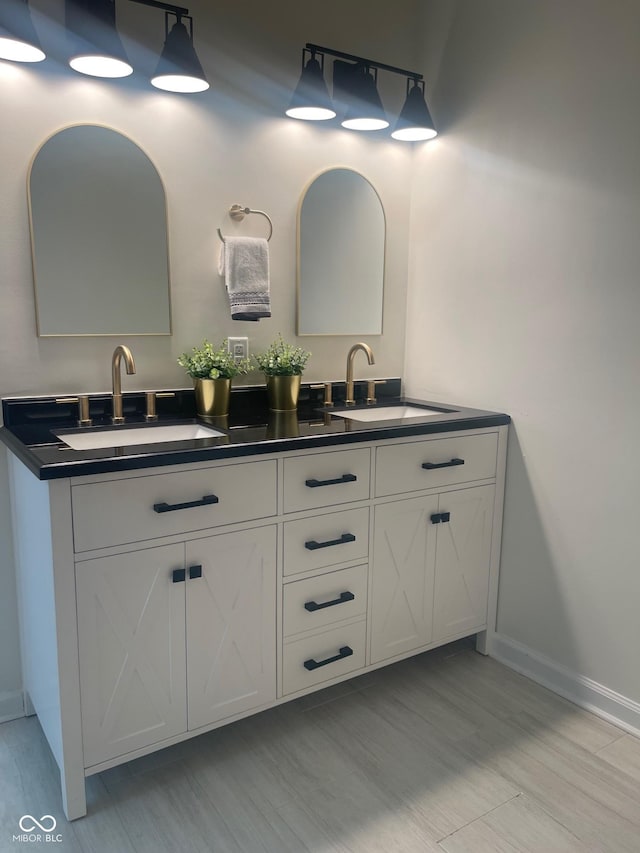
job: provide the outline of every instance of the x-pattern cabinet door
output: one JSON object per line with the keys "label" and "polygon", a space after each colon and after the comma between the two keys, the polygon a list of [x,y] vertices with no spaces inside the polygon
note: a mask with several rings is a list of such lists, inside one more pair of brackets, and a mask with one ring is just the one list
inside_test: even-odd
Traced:
{"label": "x-pattern cabinet door", "polygon": [[440,495],[439,512],[450,516],[449,522],[437,523],[437,544],[434,592],[434,623],[433,640],[439,641],[481,628],[486,625],[490,568],[492,524],[495,486],[490,485],[459,490]]}
{"label": "x-pattern cabinet door", "polygon": [[432,637],[432,615],[436,544],[436,528],[431,522],[431,516],[438,512],[438,495],[428,497],[402,500],[379,505],[375,509],[374,553],[372,575],[372,637],[371,662],[375,663],[428,644]]}
{"label": "x-pattern cabinet door", "polygon": [[274,701],[276,697],[276,527],[270,526],[203,538],[187,544],[187,572],[186,595],[187,629],[188,725],[191,730]]}
{"label": "x-pattern cabinet door", "polygon": [[184,568],[184,544],[174,544],[107,557],[81,561],[76,564],[76,579],[83,736],[85,766],[90,766],[186,731],[186,692],[184,583],[173,583],[174,572]]}
{"label": "x-pattern cabinet door", "polygon": [[401,500],[378,505],[375,510],[374,552],[372,576],[372,621],[371,662],[376,663],[450,637],[461,636],[486,625],[490,569],[493,510],[495,487],[490,485],[456,490],[438,495]]}

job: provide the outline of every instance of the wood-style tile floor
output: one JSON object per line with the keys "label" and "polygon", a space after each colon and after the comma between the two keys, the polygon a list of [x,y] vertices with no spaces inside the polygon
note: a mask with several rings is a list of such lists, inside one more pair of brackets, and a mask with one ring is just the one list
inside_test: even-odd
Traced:
{"label": "wood-style tile floor", "polygon": [[[364,853],[576,853],[640,853],[640,741],[474,651],[466,641],[414,658],[328,689],[95,776],[88,780],[89,816],[69,825],[61,814],[58,772],[35,717],[0,725],[0,852],[38,847],[73,853]],[[21,815],[54,815],[62,840],[54,844],[13,841]]]}

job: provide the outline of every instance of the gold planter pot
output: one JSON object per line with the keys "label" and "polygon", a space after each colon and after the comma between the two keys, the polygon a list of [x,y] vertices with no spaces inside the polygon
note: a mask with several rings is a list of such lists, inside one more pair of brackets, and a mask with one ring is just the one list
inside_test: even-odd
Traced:
{"label": "gold planter pot", "polygon": [[231,385],[231,379],[224,378],[216,379],[194,379],[196,410],[198,416],[204,418],[216,418],[228,415],[229,409]]}
{"label": "gold planter pot", "polygon": [[274,376],[266,375],[266,383],[270,410],[276,412],[285,412],[296,411],[301,381],[301,375],[295,375],[290,376],[278,375]]}

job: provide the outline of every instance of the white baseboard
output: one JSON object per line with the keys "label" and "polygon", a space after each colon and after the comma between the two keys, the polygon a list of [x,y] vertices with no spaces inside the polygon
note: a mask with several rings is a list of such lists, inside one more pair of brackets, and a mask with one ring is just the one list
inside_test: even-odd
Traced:
{"label": "white baseboard", "polygon": [[25,716],[24,702],[22,691],[5,691],[0,693],[0,723],[7,722],[14,719]]}
{"label": "white baseboard", "polygon": [[640,738],[640,707],[639,703],[563,666],[516,641],[499,634],[493,634],[490,655],[502,663],[583,708],[603,718],[624,730]]}

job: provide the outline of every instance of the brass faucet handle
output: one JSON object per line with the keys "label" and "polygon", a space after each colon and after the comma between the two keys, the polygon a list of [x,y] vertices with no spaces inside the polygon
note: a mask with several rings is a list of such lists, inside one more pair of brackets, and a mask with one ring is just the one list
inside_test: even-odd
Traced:
{"label": "brass faucet handle", "polygon": [[327,381],[324,385],[324,400],[323,405],[326,407],[333,407],[334,404],[332,398],[332,383]]}
{"label": "brass faucet handle", "polygon": [[150,422],[158,421],[158,417],[156,407],[156,392],[152,391],[146,391],[145,396],[146,406],[145,421]]}
{"label": "brass faucet handle", "polygon": [[78,403],[78,415],[77,426],[84,427],[92,426],[92,420],[90,416],[90,399],[88,395],[79,395],[75,397],[56,398],[55,402],[59,404]]}
{"label": "brass faucet handle", "polygon": [[370,405],[378,403],[375,394],[375,385],[382,385],[386,384],[386,380],[368,380],[367,385],[367,394],[366,403]]}
{"label": "brass faucet handle", "polygon": [[78,395],[79,413],[78,426],[83,427],[87,427],[92,425],[92,419],[90,416],[90,400],[88,395]]}
{"label": "brass faucet handle", "polygon": [[158,417],[156,405],[156,401],[161,398],[175,398],[175,392],[167,392],[145,391],[146,408],[145,421],[150,422],[154,422],[158,420]]}
{"label": "brass faucet handle", "polygon": [[310,386],[313,390],[323,389],[324,393],[323,402],[324,407],[333,407],[334,404],[332,398],[332,382],[324,382],[326,383],[315,384]]}

